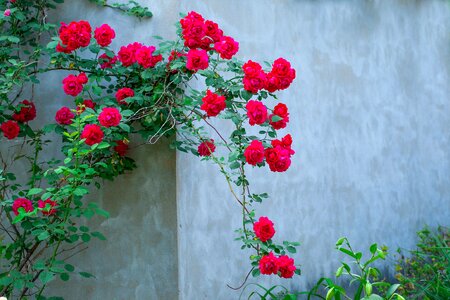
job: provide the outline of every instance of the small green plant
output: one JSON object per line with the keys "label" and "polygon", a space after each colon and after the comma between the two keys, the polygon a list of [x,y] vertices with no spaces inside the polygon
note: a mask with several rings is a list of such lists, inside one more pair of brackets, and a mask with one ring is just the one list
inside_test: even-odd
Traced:
{"label": "small green plant", "polygon": [[[377,244],[373,244],[369,247],[370,257],[367,261],[363,261],[363,253],[354,251],[347,238],[343,237],[336,242],[336,249],[353,259],[350,263],[341,262],[343,263],[337,270],[335,275],[337,279],[342,276],[347,276],[351,278],[350,285],[356,282],[357,286],[355,294],[351,297],[345,289],[345,288],[337,284],[331,278],[321,278],[308,294],[308,300],[313,296],[328,300],[333,299],[337,300],[344,299],[364,300],[393,299],[405,299],[396,292],[400,285],[396,284],[392,284],[385,282],[380,279],[382,275],[378,268],[372,266],[376,261],[385,259],[387,255],[387,248],[383,247],[379,248]],[[321,288],[325,288],[327,292],[325,296],[319,294]]]}
{"label": "small green plant", "polygon": [[406,255],[402,254],[406,251],[399,249],[400,257],[396,266],[398,272],[396,276],[403,287],[398,290],[401,294],[409,299],[428,299],[439,300],[450,299],[450,232],[449,228],[439,226],[437,230],[432,231],[426,228],[418,232],[419,241],[417,245],[417,250],[413,251],[407,251]]}

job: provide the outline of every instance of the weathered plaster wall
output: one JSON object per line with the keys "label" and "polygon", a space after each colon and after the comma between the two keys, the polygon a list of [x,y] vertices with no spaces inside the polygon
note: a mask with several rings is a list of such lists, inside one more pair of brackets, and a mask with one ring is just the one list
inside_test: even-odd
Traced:
{"label": "weathered plaster wall", "polygon": [[[259,281],[267,284],[276,283],[303,290],[323,275],[332,276],[339,262],[333,243],[341,236],[348,236],[355,246],[365,248],[374,241],[388,245],[394,253],[398,246],[410,248],[414,245],[416,231],[424,225],[450,224],[450,9],[448,1],[309,1],[293,0],[211,1],[181,1],[181,11],[195,10],[220,24],[226,32],[240,42],[240,58],[260,61],[276,59],[281,56],[289,59],[297,70],[298,77],[289,90],[278,97],[289,106],[291,114],[288,130],[294,137],[295,154],[291,170],[281,175],[258,169],[251,173],[255,191],[268,191],[272,197],[263,207],[258,208],[258,215],[268,215],[276,223],[277,240],[288,239],[301,241],[302,245],[296,259],[302,266],[303,276],[294,280],[276,281]],[[238,287],[248,270],[248,254],[239,250],[240,245],[233,241],[232,230],[240,226],[239,210],[216,167],[179,152],[177,156],[179,244],[180,299],[237,299],[240,294],[227,288],[226,283]]]}
{"label": "weathered plaster wall", "polygon": [[[139,1],[150,6],[155,15],[151,21],[139,22],[106,9],[99,9],[82,1],[70,0],[55,18],[67,22],[73,19],[87,19],[95,25],[109,22],[119,33],[114,46],[133,41],[151,42],[150,35],[157,34],[169,38],[174,36],[172,24],[176,22],[179,12],[195,10],[220,24],[225,32],[240,41],[240,58],[260,61],[286,57],[297,70],[298,78],[289,90],[280,94],[280,99],[290,107],[291,119],[288,130],[295,138],[293,166],[286,174],[276,174],[257,169],[251,173],[254,191],[267,191],[273,197],[257,210],[260,215],[268,215],[276,222],[277,238],[302,241],[300,253],[294,257],[302,266],[303,276],[294,280],[282,281],[259,279],[266,284],[279,282],[289,287],[304,289],[322,275],[332,276],[338,257],[332,248],[336,239],[344,235],[361,248],[376,240],[394,249],[399,246],[413,247],[414,232],[426,224],[448,224],[450,203],[450,98],[450,9],[447,1],[431,0],[362,1],[238,0],[179,1],[173,0]],[[109,238],[109,242],[95,242],[88,251],[75,258],[78,264],[98,276],[93,280],[77,280],[67,286],[53,284],[54,291],[71,299],[177,299],[177,263],[179,299],[237,299],[240,294],[226,287],[227,283],[235,287],[242,282],[248,268],[248,253],[239,250],[240,245],[233,241],[233,230],[240,226],[240,209],[234,202],[219,172],[214,166],[187,155],[177,154],[175,195],[174,153],[166,152],[166,145],[162,144],[132,151],[141,167],[134,173],[123,177],[100,192],[98,201],[111,212],[111,219],[97,224]],[[39,105],[50,112],[40,120],[50,120],[59,106],[68,101],[60,89],[42,92]],[[176,255],[175,221],[178,222],[178,263]],[[54,73],[47,82],[59,82],[63,75]],[[178,205],[177,220],[175,214],[175,196]]]}

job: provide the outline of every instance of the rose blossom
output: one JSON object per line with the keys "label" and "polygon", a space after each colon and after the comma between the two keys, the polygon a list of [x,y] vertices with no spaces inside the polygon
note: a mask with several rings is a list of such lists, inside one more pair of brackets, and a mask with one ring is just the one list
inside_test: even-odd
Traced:
{"label": "rose blossom", "polygon": [[209,64],[209,60],[207,52],[204,50],[200,50],[190,49],[187,55],[187,60],[186,67],[187,69],[195,72],[199,70],[203,70],[207,68]]}
{"label": "rose blossom", "polygon": [[115,32],[109,25],[105,24],[104,24],[94,30],[94,37],[99,45],[103,47],[105,47],[111,44],[113,38],[114,40],[115,36]]}
{"label": "rose blossom", "polygon": [[69,125],[73,123],[73,119],[75,116],[73,112],[67,107],[62,107],[56,112],[55,119],[58,124],[63,125]]}
{"label": "rose blossom", "polygon": [[206,95],[206,96],[202,98],[202,103],[203,103],[200,108],[206,112],[208,116],[213,117],[213,116],[217,116],[220,112],[226,108],[225,96],[219,95],[210,91],[211,90],[207,90]]}
{"label": "rose blossom", "polygon": [[296,269],[293,259],[286,255],[281,255],[277,260],[278,271],[281,278],[292,278]]}
{"label": "rose blossom", "polygon": [[231,59],[233,55],[234,55],[238,52],[239,48],[239,43],[237,42],[232,38],[228,36],[224,36],[220,41],[215,43],[214,48],[220,55],[221,59]]}
{"label": "rose blossom", "polygon": [[[287,124],[289,121],[289,116],[288,109],[286,105],[282,103],[278,103],[274,108],[273,112],[274,113],[269,116],[269,123],[273,128],[277,130],[280,129],[285,128]],[[281,118],[281,120],[277,121],[272,121],[272,116],[277,116]]]}
{"label": "rose blossom", "polygon": [[247,113],[248,119],[249,117],[249,122],[252,126],[256,124],[260,125],[264,123],[267,119],[267,109],[263,103],[259,101],[254,100],[250,100],[246,105]]}
{"label": "rose blossom", "polygon": [[143,46],[138,49],[137,49],[135,54],[136,60],[138,64],[145,68],[147,68],[154,67],[158,62],[162,60],[162,55],[158,55],[154,56],[153,53],[154,52],[156,48],[153,46]]}
{"label": "rose blossom", "polygon": [[61,43],[56,46],[56,51],[59,52],[70,53],[75,50],[81,47],[86,47],[89,45],[91,37],[91,32],[92,30],[90,24],[86,21],[82,20],[78,22],[72,22],[68,25],[62,22],[59,31],[59,35]]}
{"label": "rose blossom", "polygon": [[278,58],[273,63],[271,72],[267,76],[266,84],[265,89],[270,92],[273,92],[277,90],[282,90],[288,88],[295,78],[296,76],[295,69],[291,68],[291,64],[286,60],[282,58]]}
{"label": "rose blossom", "polygon": [[273,274],[277,274],[278,270],[277,259],[273,254],[271,251],[269,254],[262,257],[259,262],[259,267],[261,274],[269,275]]}
{"label": "rose blossom", "polygon": [[259,163],[263,162],[264,158],[264,147],[261,141],[255,140],[254,139],[246,149],[245,148],[244,155],[246,160],[249,164],[254,166],[258,164]]}
{"label": "rose blossom", "polygon": [[292,141],[292,137],[288,134],[280,140],[273,140],[271,143],[273,147],[265,149],[265,157],[271,171],[276,172],[283,172],[287,170],[290,166],[291,162],[290,156],[296,153],[291,149]]}
{"label": "rose blossom", "polygon": [[12,118],[16,121],[23,123],[25,123],[34,120],[36,116],[36,109],[34,103],[27,100],[23,100],[20,104],[20,111],[16,113],[13,114]]}
{"label": "rose blossom", "polygon": [[83,84],[87,83],[88,79],[85,73],[80,73],[78,76],[71,74],[64,78],[62,82],[64,91],[67,95],[76,96],[82,92],[83,88]]}
{"label": "rose blossom", "polygon": [[136,42],[126,46],[122,46],[119,51],[118,53],[118,57],[121,62],[123,66],[127,67],[130,66],[136,62],[136,51],[142,47],[141,43]]}
{"label": "rose blossom", "polygon": [[133,97],[134,95],[134,91],[130,88],[125,87],[118,90],[115,95],[116,99],[119,104],[128,104],[123,100],[129,97]]}
{"label": "rose blossom", "polygon": [[4,12],[4,16],[7,17],[9,17],[11,14],[11,10],[10,9],[6,9]]}
{"label": "rose blossom", "polygon": [[11,140],[12,139],[16,138],[19,135],[20,129],[19,125],[14,121],[10,120],[1,124],[0,128],[6,138]]}
{"label": "rose blossom", "polygon": [[18,198],[13,202],[12,209],[13,211],[16,216],[19,214],[19,208],[24,208],[25,212],[29,212],[33,211],[33,206],[31,201],[25,198]]}
{"label": "rose blossom", "polygon": [[266,217],[260,217],[258,221],[254,223],[253,228],[254,231],[256,236],[263,242],[265,242],[273,237],[275,233],[275,230],[273,226],[274,225],[272,221]]}
{"label": "rose blossom", "polygon": [[[55,214],[57,210],[56,211],[57,202],[50,199],[45,199],[47,200],[38,200],[38,207],[42,209],[41,211],[43,215],[49,216]],[[46,208],[47,205],[50,208]]]}
{"label": "rose blossom", "polygon": [[201,143],[198,147],[198,152],[200,156],[209,156],[215,151],[216,147],[213,139],[211,139]]}
{"label": "rose blossom", "polygon": [[85,139],[85,143],[90,146],[99,143],[103,140],[104,134],[100,127],[101,126],[99,126],[95,124],[89,124],[84,127],[84,128],[81,134],[81,139]]}
{"label": "rose blossom", "polygon": [[116,145],[114,148],[113,148],[116,153],[118,153],[118,155],[124,157],[128,149],[128,143],[126,143],[122,140],[117,140],[119,141],[115,141]]}
{"label": "rose blossom", "polygon": [[99,114],[98,119],[101,125],[105,127],[110,127],[119,125],[120,122],[122,118],[122,116],[117,108],[111,107],[105,107],[107,108],[103,108],[102,112]]}

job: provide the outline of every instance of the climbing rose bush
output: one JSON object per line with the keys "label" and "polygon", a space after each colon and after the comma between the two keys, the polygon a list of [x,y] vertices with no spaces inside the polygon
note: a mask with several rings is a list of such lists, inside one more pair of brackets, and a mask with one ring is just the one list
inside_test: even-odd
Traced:
{"label": "climbing rose bush", "polygon": [[[161,138],[174,136],[172,147],[216,164],[230,190],[230,198],[242,207],[242,227],[237,230],[237,239],[250,259],[249,271],[254,277],[260,274],[291,278],[300,272],[292,256],[299,243],[279,240],[275,230],[276,222],[265,216],[258,218],[253,205],[270,197],[262,191],[253,191],[246,174],[248,168],[261,168],[274,172],[287,172],[293,161],[293,138],[289,133],[277,139],[277,130],[286,128],[289,122],[288,99],[279,102],[274,92],[288,88],[296,77],[295,70],[285,58],[278,58],[263,68],[260,63],[250,60],[245,62],[238,60],[239,42],[227,35],[219,25],[195,12],[189,12],[178,24],[178,40],[166,41],[154,36],[158,44],[144,44],[137,41],[111,48],[114,38],[128,34],[107,24],[95,28],[85,19],[53,26],[40,19],[45,26],[33,33],[39,36],[49,31],[55,36],[43,48],[26,38],[34,32],[20,31],[22,22],[33,22],[35,14],[40,16],[53,6],[41,6],[34,2],[10,1],[7,5],[9,10],[1,20],[4,31],[12,34],[1,39],[4,56],[11,58],[1,61],[0,90],[0,128],[3,134],[1,145],[0,193],[3,235],[0,250],[2,269],[7,271],[0,275],[0,294],[14,297],[35,295],[42,298],[47,284],[56,278],[66,281],[72,276],[93,277],[85,270],[81,270],[66,261],[94,238],[105,240],[103,234],[81,224],[80,218],[89,219],[97,215],[107,218],[109,214],[95,203],[86,200],[93,187],[101,188],[101,179],[113,180],[118,176],[139,166],[129,155],[129,150],[137,144],[154,144]],[[52,112],[37,109],[35,103],[60,103],[53,99],[37,99],[34,93],[27,99],[23,99],[20,87],[35,89],[39,84],[39,78],[51,72],[60,78],[56,85],[66,96],[61,105]],[[15,174],[14,162],[19,160],[29,163],[30,168],[26,176]],[[13,48],[20,49],[29,46],[40,50],[24,57],[16,57]],[[42,158],[42,153],[56,146],[61,147],[59,156],[50,160]],[[40,127],[32,122],[37,118],[51,113],[51,123]],[[189,84],[194,79],[203,82],[206,87],[198,91]],[[7,152],[13,157],[5,160],[2,150],[18,146],[18,151]],[[16,40],[14,32],[22,32]],[[214,201],[227,201],[223,197]]]}

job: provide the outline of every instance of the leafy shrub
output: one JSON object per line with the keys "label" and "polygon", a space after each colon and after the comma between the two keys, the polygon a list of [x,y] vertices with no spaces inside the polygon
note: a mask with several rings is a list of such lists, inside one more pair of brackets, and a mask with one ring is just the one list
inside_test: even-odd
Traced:
{"label": "leafy shrub", "polygon": [[418,232],[419,241],[417,245],[417,250],[411,251],[406,251],[398,250],[401,255],[396,267],[398,272],[396,277],[402,285],[402,288],[398,290],[409,299],[424,299],[443,300],[450,299],[450,236],[449,228],[439,226],[437,230],[433,231],[426,228]]}

